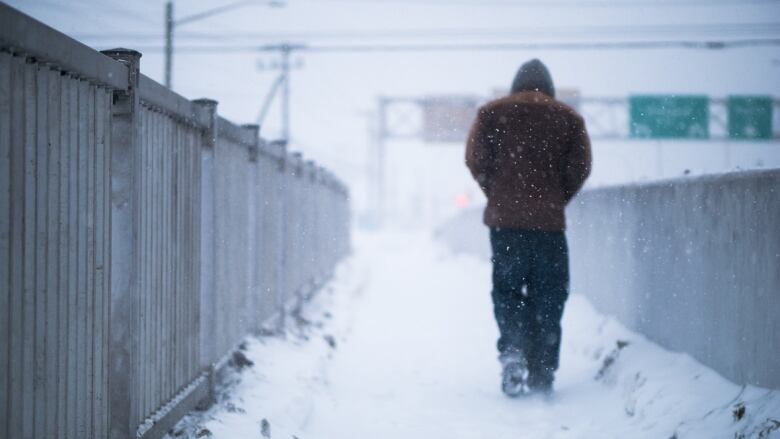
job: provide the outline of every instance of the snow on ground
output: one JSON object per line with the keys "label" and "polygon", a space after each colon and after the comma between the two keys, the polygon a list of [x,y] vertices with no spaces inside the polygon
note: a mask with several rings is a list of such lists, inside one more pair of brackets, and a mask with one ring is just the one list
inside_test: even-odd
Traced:
{"label": "snow on ground", "polygon": [[470,256],[450,254],[427,233],[399,231],[357,236],[355,256],[341,266],[333,282],[311,302],[301,317],[289,323],[285,336],[249,337],[245,354],[255,365],[232,373],[215,407],[189,415],[173,429],[173,437],[341,439],[350,438],[725,438],[780,437],[780,392],[733,384],[684,354],[669,352],[631,332],[612,319],[599,315],[582,295],[572,295],[565,311],[561,365],[555,385],[556,393],[550,400],[537,395],[513,400],[502,396],[499,387],[500,370],[494,346],[497,335],[490,299],[490,262]]}

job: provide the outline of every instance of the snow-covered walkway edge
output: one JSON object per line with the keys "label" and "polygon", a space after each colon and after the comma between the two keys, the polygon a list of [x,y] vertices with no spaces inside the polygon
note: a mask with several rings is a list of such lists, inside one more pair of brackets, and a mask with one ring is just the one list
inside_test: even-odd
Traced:
{"label": "snow-covered walkway edge", "polygon": [[494,345],[497,336],[490,300],[490,266],[486,261],[465,255],[452,255],[425,232],[395,232],[356,236],[356,254],[339,268],[333,281],[318,294],[298,319],[290,319],[286,336],[248,337],[244,354],[254,365],[232,371],[216,405],[204,412],[193,412],[172,430],[169,437],[260,438],[528,438],[727,438],[780,437],[780,392],[733,384],[684,354],[669,352],[628,330],[613,319],[599,315],[583,297],[575,294],[569,299],[564,317],[562,354],[555,395],[550,401],[537,396],[513,400],[505,398],[499,391],[499,370]]}

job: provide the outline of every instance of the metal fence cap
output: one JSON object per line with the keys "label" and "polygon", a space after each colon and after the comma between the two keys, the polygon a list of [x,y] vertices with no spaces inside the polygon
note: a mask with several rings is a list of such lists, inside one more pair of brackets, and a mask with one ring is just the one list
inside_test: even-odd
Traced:
{"label": "metal fence cap", "polygon": [[300,176],[303,168],[303,157],[301,152],[296,151],[290,153],[290,161],[292,167],[295,172],[296,176]]}
{"label": "metal fence cap", "polygon": [[259,136],[259,132],[258,134],[258,152],[265,155],[271,155],[271,153],[267,140]]}
{"label": "metal fence cap", "polygon": [[267,150],[271,156],[280,161],[284,161],[287,159],[286,148],[286,141],[278,139],[267,142]]}
{"label": "metal fence cap", "polygon": [[303,157],[301,152],[296,151],[290,153],[290,158],[292,163],[297,167],[301,167],[301,166],[303,162]]}
{"label": "metal fence cap", "polygon": [[304,172],[306,177],[308,177],[309,181],[316,182],[316,167],[317,169],[316,163],[312,160],[305,160],[303,164]]}
{"label": "metal fence cap", "polygon": [[128,57],[135,57],[140,58],[142,57],[142,53],[133,49],[124,48],[116,48],[99,51],[105,55],[113,58]]}
{"label": "metal fence cap", "polygon": [[198,99],[192,100],[193,103],[199,105],[207,107],[215,107],[218,105],[218,101],[208,98],[200,98]]}
{"label": "metal fence cap", "polygon": [[259,154],[259,145],[260,141],[259,134],[259,125],[255,124],[242,124],[240,127],[248,133],[251,138],[251,143],[248,147],[249,159],[252,162],[256,162],[258,158]]}

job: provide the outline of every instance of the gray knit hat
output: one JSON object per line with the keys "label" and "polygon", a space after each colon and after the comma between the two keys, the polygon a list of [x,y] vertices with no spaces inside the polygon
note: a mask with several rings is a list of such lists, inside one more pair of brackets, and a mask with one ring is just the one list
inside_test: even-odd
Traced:
{"label": "gray knit hat", "polygon": [[537,59],[532,59],[521,66],[514,79],[511,89],[511,93],[516,93],[522,91],[539,91],[551,97],[555,98],[555,90],[551,76],[545,65]]}

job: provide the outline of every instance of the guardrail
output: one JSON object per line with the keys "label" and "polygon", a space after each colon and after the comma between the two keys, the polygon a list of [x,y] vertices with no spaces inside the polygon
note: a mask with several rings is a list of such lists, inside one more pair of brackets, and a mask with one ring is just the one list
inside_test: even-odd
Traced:
{"label": "guardrail", "polygon": [[324,169],[259,138],[257,126],[237,126],[217,115],[217,102],[207,100],[189,101],[140,74],[140,53],[125,49],[97,52],[0,3],[0,321],[0,437],[104,438],[161,437],[180,416],[210,395],[214,375],[245,336],[266,326],[283,324],[284,315],[314,293],[349,249],[349,195],[344,185]]}

